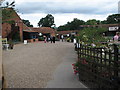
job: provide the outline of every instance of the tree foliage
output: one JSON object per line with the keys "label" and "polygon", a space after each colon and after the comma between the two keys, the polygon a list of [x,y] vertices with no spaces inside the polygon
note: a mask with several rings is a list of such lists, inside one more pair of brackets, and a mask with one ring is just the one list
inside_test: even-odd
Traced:
{"label": "tree foliage", "polygon": [[103,38],[103,33],[107,31],[107,29],[105,28],[86,28],[82,30],[79,32],[78,39],[79,37],[80,41],[84,41],[83,42],[91,44],[92,43],[98,44],[100,42],[106,41],[105,40],[104,36]]}
{"label": "tree foliage", "polygon": [[106,24],[115,24],[120,23],[120,14],[111,14],[113,15],[109,15],[106,19],[107,20],[99,21],[101,20],[91,19],[86,21],[86,22],[82,20],[76,19],[78,18],[73,19],[73,21],[69,22],[67,22],[67,24],[59,26],[58,29],[58,31],[69,30],[74,30],[79,29],[79,26],[82,25],[93,25]]}
{"label": "tree foliage", "polygon": [[107,18],[107,24],[115,24],[120,22],[120,14],[112,14],[114,15],[109,15]]}
{"label": "tree foliage", "polygon": [[58,29],[58,31],[67,30],[77,30],[79,27],[79,25],[84,25],[85,23],[85,21],[77,19],[78,18],[74,18],[73,21],[69,22],[66,22],[68,23],[62,26],[59,26]]}
{"label": "tree foliage", "polygon": [[41,27],[52,27],[54,24],[55,26],[54,21],[54,17],[50,14],[48,14],[45,18],[41,18],[39,22],[38,21],[38,26]]}
{"label": "tree foliage", "polygon": [[31,25],[29,20],[24,20],[23,18],[22,22],[23,20],[23,23],[29,27],[33,27],[33,25]]}
{"label": "tree foliage", "polygon": [[100,20],[92,19],[91,20],[87,20],[85,24],[88,25],[96,25],[101,23],[101,21]]}

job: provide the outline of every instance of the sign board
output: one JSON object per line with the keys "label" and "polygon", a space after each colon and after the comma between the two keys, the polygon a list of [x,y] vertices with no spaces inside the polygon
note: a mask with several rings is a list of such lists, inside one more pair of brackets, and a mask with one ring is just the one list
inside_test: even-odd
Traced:
{"label": "sign board", "polygon": [[24,44],[27,44],[27,40],[24,40]]}
{"label": "sign board", "polygon": [[71,35],[75,35],[77,33],[74,32],[72,33],[71,34]]}
{"label": "sign board", "polygon": [[117,26],[115,27],[109,27],[109,31],[115,31],[119,29],[119,27]]}

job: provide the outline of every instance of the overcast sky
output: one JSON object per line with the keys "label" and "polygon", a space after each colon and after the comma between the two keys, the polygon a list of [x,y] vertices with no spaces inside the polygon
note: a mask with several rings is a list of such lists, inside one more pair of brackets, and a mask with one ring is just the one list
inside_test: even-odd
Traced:
{"label": "overcast sky", "polygon": [[[16,4],[15,8],[19,11],[18,13],[22,19],[29,20],[36,28],[37,26],[37,24],[41,18],[46,16],[48,14],[52,14],[54,17],[56,26],[63,25],[67,23],[68,21],[72,21],[74,17],[85,21],[90,19],[105,20],[107,17],[109,15],[118,13],[118,1],[120,0],[15,0]],[[7,1],[11,2],[14,0],[4,0]]]}

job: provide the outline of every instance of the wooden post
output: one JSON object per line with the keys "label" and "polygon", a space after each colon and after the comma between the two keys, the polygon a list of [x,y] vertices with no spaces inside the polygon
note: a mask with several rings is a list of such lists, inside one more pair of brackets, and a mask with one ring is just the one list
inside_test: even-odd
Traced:
{"label": "wooden post", "polygon": [[117,70],[114,71],[115,78],[116,77],[118,76],[118,55],[119,51],[118,53],[118,48],[116,44],[114,44],[114,66]]}

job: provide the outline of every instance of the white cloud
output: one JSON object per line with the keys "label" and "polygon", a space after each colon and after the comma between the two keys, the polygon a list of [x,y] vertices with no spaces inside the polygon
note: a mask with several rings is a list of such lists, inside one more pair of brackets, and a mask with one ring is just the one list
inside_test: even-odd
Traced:
{"label": "white cloud", "polygon": [[[90,15],[80,14],[73,13],[69,14],[52,14],[54,17],[56,26],[58,27],[58,26],[66,24],[69,20],[69,23],[71,21],[75,18],[79,18],[78,19],[86,21],[90,19],[105,20],[109,14],[107,15]],[[37,24],[41,18],[46,16],[48,14],[43,13],[41,14],[37,13],[39,14],[28,14],[30,15],[26,14],[22,14],[24,15],[20,14],[20,16],[21,18],[27,20],[29,20],[31,23],[32,25],[33,23],[34,27],[37,27]]]}
{"label": "white cloud", "polygon": [[[71,1],[67,2],[66,1],[64,2],[52,2],[54,1],[50,2],[32,2],[22,3],[16,6],[17,10],[18,8],[20,12],[25,14],[38,13],[50,13],[54,14],[59,13],[72,13],[87,14],[100,14],[113,13],[117,12],[117,3],[111,2],[96,2],[93,0],[93,2],[84,2],[86,1],[77,2],[73,1],[75,2],[69,2]],[[31,6],[32,4],[32,8]],[[22,9],[21,7],[22,5]]]}
{"label": "white cloud", "polygon": [[[83,20],[93,19],[104,20],[106,19],[108,15],[115,13],[117,13],[118,9],[118,2],[119,0],[87,0],[15,0],[16,4],[16,10],[17,8],[20,12],[18,13],[24,13],[19,15],[21,18],[29,20],[34,26],[37,26],[38,21],[43,17],[44,17],[49,13],[50,13],[54,16],[55,20],[55,23],[57,26],[66,24],[68,21],[72,21],[74,19],[72,18],[77,18]],[[14,0],[4,0],[7,1],[11,2]]]}

